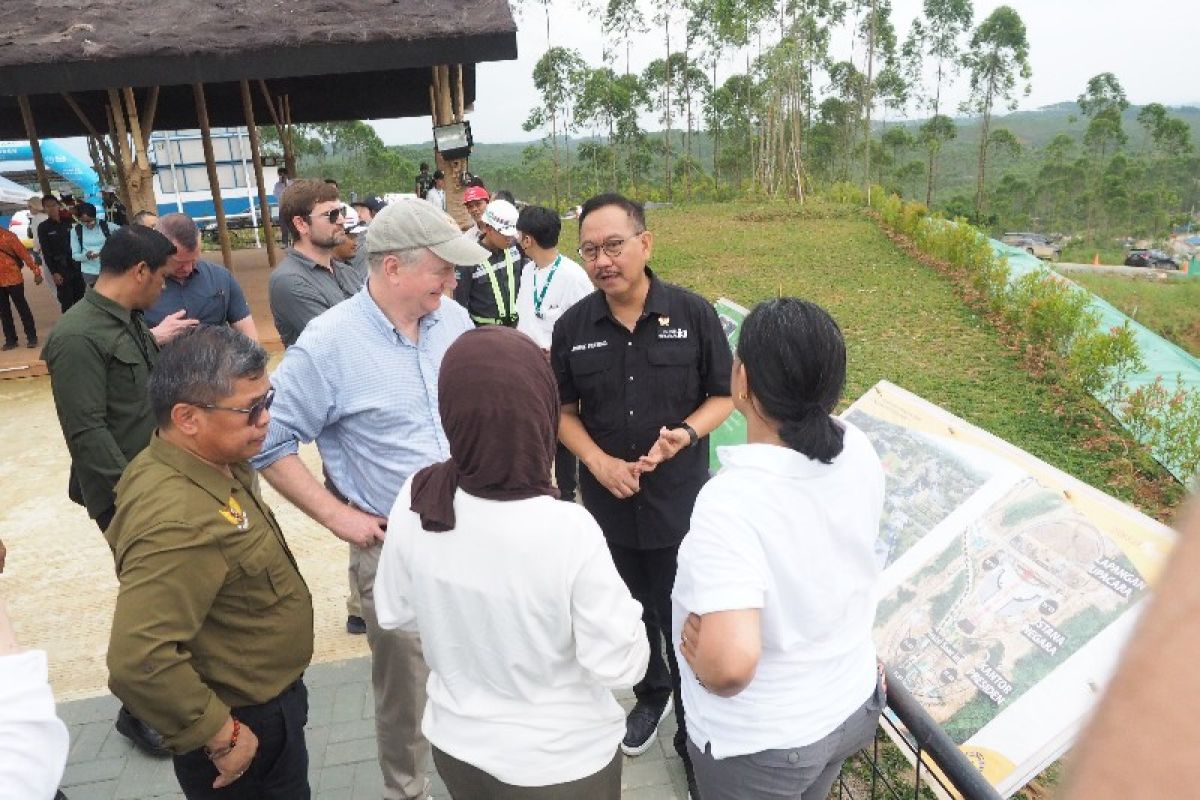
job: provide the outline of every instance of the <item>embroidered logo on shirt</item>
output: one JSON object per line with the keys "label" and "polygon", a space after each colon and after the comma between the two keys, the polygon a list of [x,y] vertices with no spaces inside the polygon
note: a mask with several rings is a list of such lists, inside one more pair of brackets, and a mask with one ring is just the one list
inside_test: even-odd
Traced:
{"label": "embroidered logo on shirt", "polygon": [[248,514],[242,509],[240,505],[233,496],[230,496],[227,507],[220,509],[219,513],[239,530],[246,530],[248,527]]}
{"label": "embroidered logo on shirt", "polygon": [[670,320],[669,316],[659,316],[658,319],[658,323],[661,327],[665,327],[670,324]]}
{"label": "embroidered logo on shirt", "polygon": [[579,344],[572,346],[571,352],[575,352],[595,349],[608,346],[607,340],[603,340],[599,341]]}
{"label": "embroidered logo on shirt", "polygon": [[658,339],[687,339],[689,335],[689,330],[682,328],[664,328],[658,332]]}

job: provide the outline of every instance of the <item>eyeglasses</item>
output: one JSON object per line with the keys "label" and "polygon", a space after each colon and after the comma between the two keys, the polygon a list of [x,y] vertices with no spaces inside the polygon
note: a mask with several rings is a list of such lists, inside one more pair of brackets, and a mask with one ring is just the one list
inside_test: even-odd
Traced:
{"label": "eyeglasses", "polygon": [[642,235],[643,231],[626,238],[609,238],[599,245],[589,243],[585,243],[577,249],[578,254],[586,261],[591,262],[597,258],[601,249],[609,258],[615,258],[620,255],[625,244],[632,239]]}
{"label": "eyeglasses", "polygon": [[336,223],[343,213],[343,208],[338,207],[325,212],[317,214],[309,213],[308,218],[311,222],[314,216],[326,219],[331,224]]}
{"label": "eyeglasses", "polygon": [[263,413],[270,408],[275,397],[275,390],[272,386],[262,397],[247,408],[230,407],[213,404],[197,404],[198,407],[208,410],[221,410],[247,414],[247,421],[250,426],[256,426],[261,418]]}

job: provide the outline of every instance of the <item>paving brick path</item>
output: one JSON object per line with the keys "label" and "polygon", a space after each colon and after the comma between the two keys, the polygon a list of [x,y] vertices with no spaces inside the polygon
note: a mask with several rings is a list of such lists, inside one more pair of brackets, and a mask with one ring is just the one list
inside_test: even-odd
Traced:
{"label": "paving brick path", "polygon": [[[307,739],[310,756],[310,783],[316,800],[381,800],[382,782],[377,764],[369,660],[361,658],[312,666],[306,674],[310,705]],[[133,749],[127,740],[112,728],[119,703],[111,696],[59,704],[59,714],[70,729],[71,749],[62,787],[69,800],[170,800],[182,798],[169,760],[152,759]],[[664,721],[656,745],[636,759],[625,759],[622,778],[623,800],[687,800],[682,768],[670,744],[674,728],[673,716]],[[449,796],[439,778],[432,774],[434,799],[448,800]],[[626,692],[617,696],[628,709],[632,704],[632,693]]]}

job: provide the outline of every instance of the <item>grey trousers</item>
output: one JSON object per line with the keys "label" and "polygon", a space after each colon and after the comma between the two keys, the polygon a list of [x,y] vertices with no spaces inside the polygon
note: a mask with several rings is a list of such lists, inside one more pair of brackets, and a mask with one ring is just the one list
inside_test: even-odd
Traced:
{"label": "grey trousers", "polygon": [[384,783],[384,800],[408,800],[427,797],[429,789],[427,774],[430,752],[428,742],[421,732],[421,722],[426,702],[426,686],[429,670],[424,660],[420,639],[416,633],[380,629],[376,612],[373,587],[382,545],[378,544],[368,549],[356,549],[352,552],[349,569],[358,586],[372,659],[372,678],[379,757]]}
{"label": "grey trousers", "polygon": [[503,783],[490,774],[472,765],[454,758],[434,747],[433,756],[438,772],[454,800],[621,800],[621,784],[622,758],[619,748],[607,766],[592,775],[566,783],[535,787],[522,787]]}
{"label": "grey trousers", "polygon": [[846,759],[873,742],[880,714],[886,703],[885,691],[878,684],[872,695],[837,728],[822,739],[803,747],[771,750],[721,759],[714,759],[707,744],[703,752],[689,739],[687,744],[700,794],[695,800],[825,800]]}

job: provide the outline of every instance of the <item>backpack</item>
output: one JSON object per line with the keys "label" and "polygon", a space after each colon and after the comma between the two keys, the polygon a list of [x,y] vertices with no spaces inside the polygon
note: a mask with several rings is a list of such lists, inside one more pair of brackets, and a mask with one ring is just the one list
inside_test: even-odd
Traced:
{"label": "backpack", "polygon": [[[77,223],[74,228],[81,249],[83,246],[83,225]],[[110,232],[107,221],[101,219],[98,223],[106,240],[110,237]]]}

